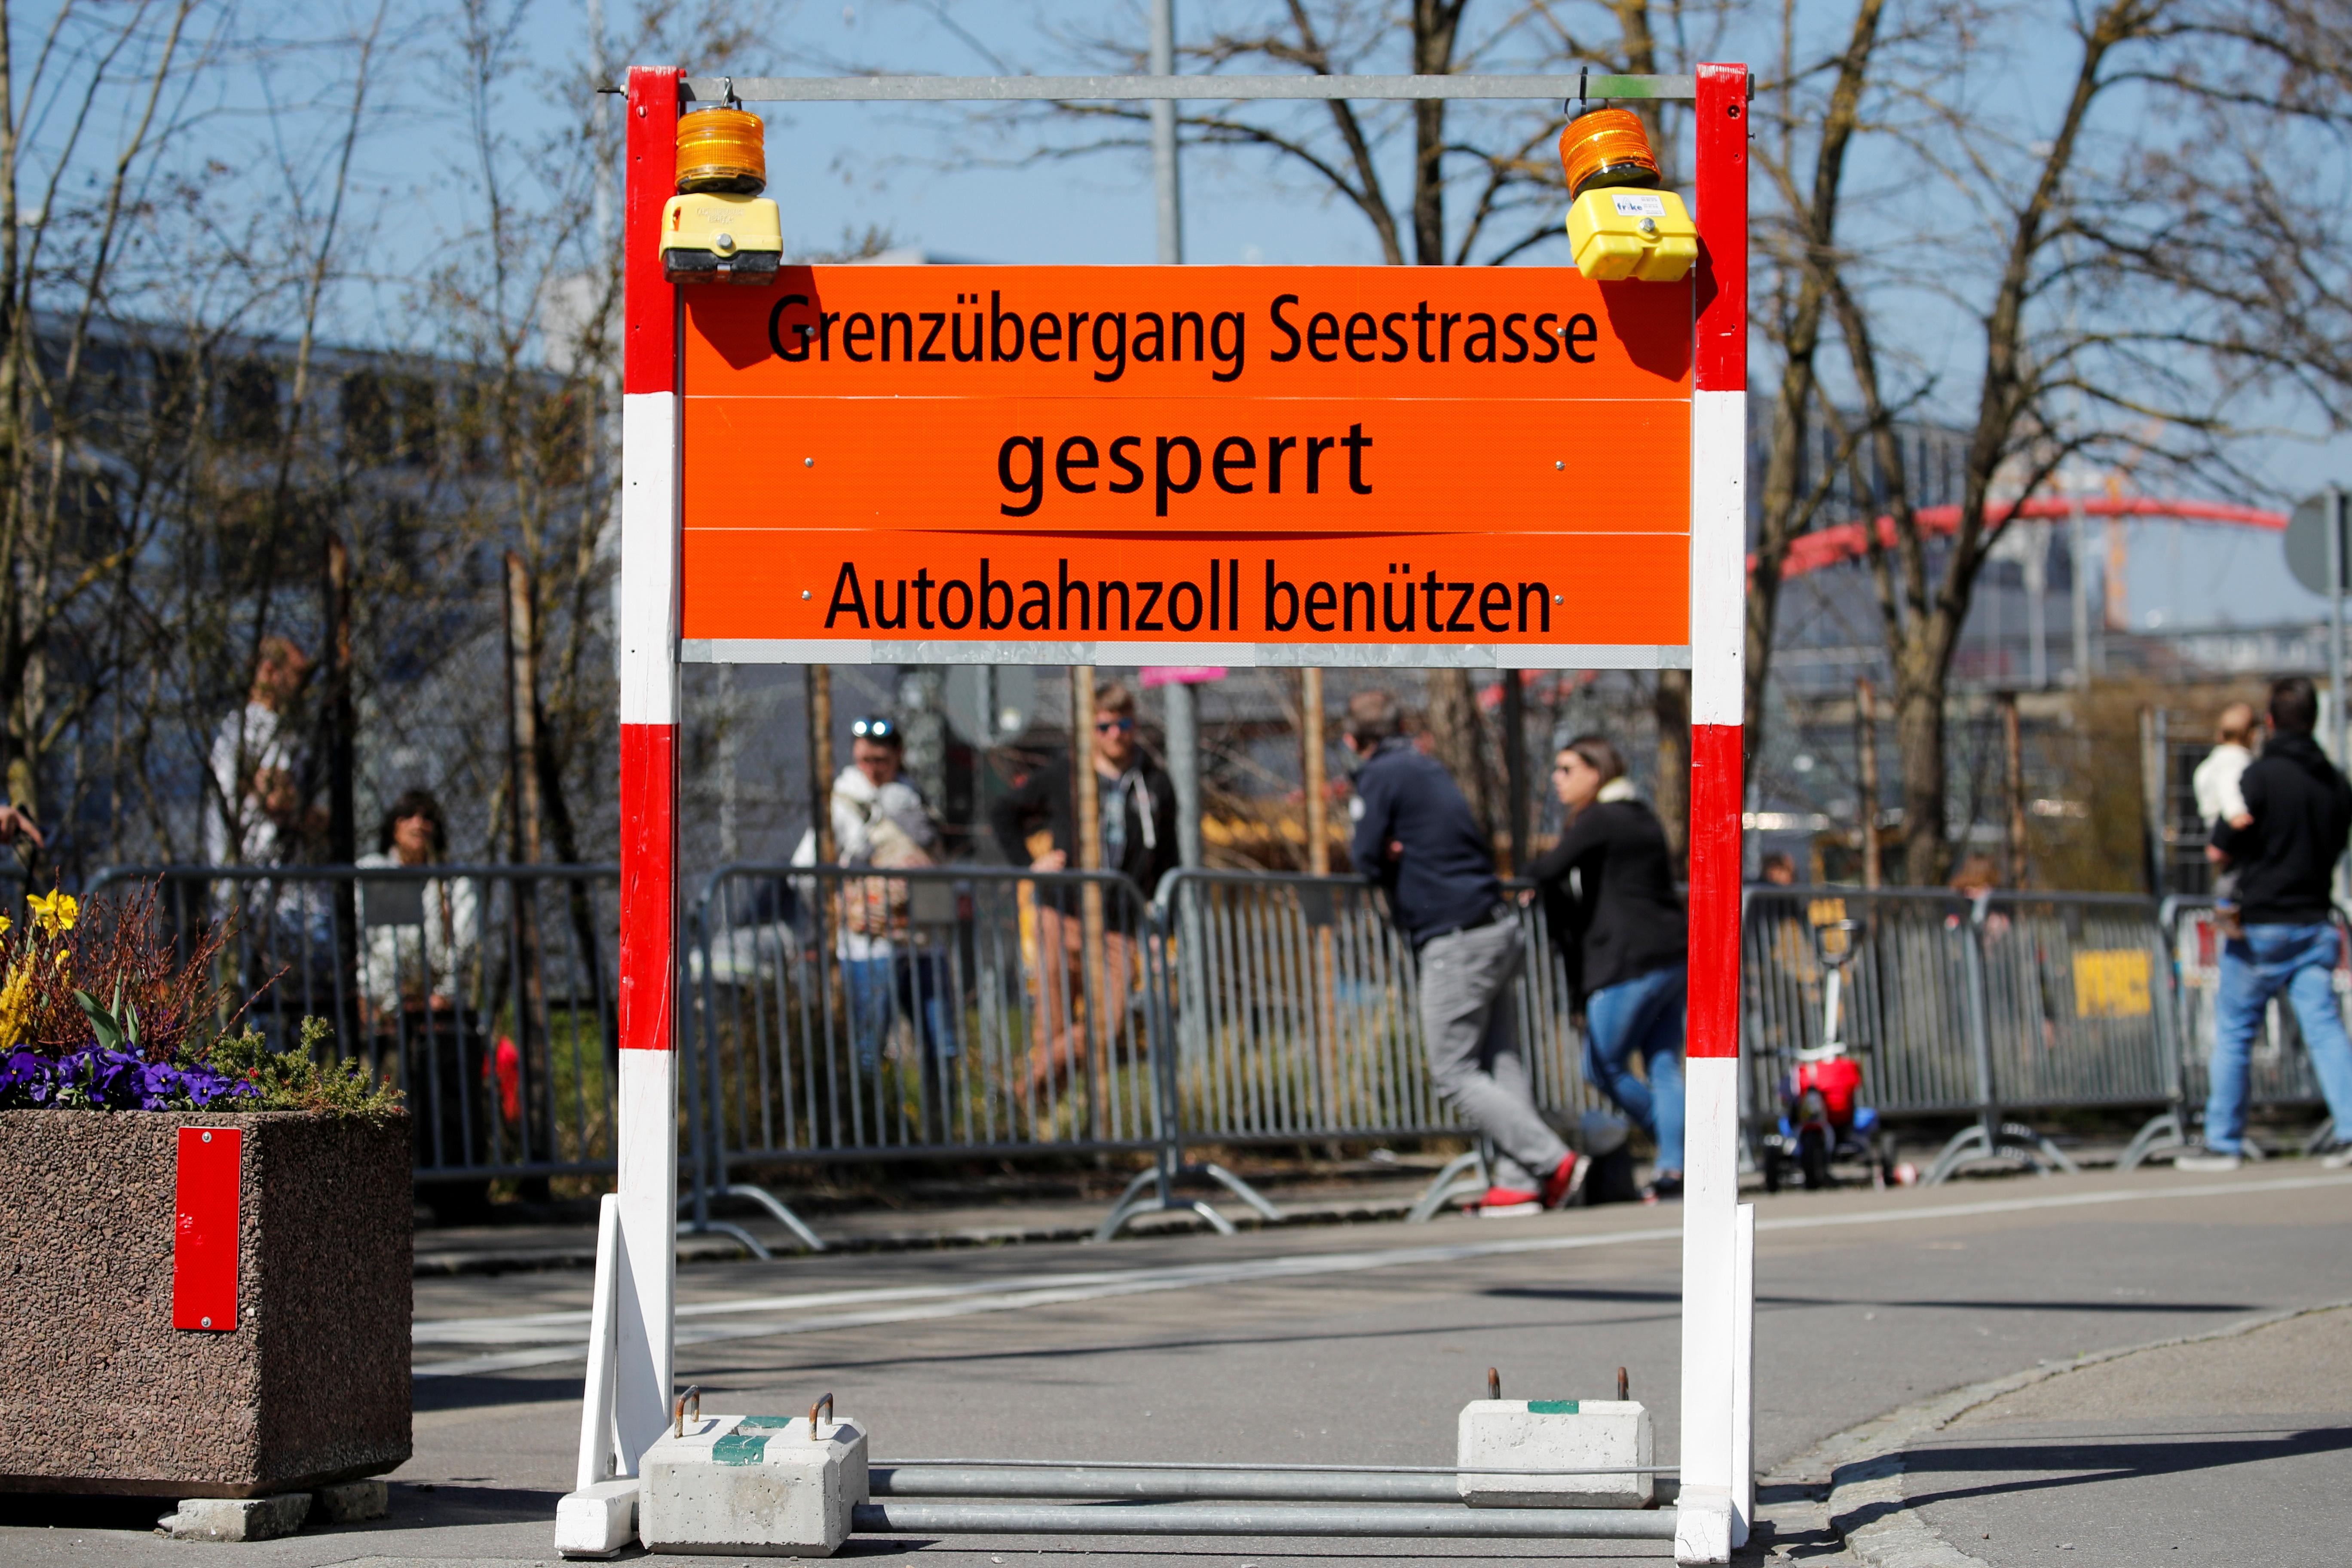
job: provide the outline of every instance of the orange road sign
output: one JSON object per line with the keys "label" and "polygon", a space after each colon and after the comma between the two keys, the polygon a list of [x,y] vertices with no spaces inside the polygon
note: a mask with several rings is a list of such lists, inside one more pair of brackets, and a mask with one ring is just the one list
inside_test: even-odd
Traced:
{"label": "orange road sign", "polygon": [[1312,662],[1345,649],[1560,647],[1585,662],[1657,663],[1688,642],[1692,293],[1689,284],[1591,283],[1571,270],[1538,268],[787,268],[772,287],[683,289],[683,637],[738,657],[810,658],[823,644],[940,645],[932,656],[1057,661],[1075,645],[1251,648],[1234,662]]}

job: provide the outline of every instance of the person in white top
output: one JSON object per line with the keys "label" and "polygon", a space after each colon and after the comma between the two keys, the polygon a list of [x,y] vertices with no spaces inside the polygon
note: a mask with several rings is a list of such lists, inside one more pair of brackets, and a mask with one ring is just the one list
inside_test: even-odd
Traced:
{"label": "person in white top", "polygon": [[[860,1070],[873,1073],[896,1016],[905,1012],[920,1034],[927,1065],[958,1054],[941,958],[911,941],[908,883],[903,879],[876,877],[844,879],[838,909],[838,951],[846,984],[853,1045]],[[838,862],[844,866],[904,868],[932,866],[940,843],[938,828],[916,789],[902,778],[903,737],[889,719],[865,718],[853,724],[852,763],[834,783],[829,807]]]}
{"label": "person in white top", "polygon": [[[2242,829],[2252,823],[2242,791],[2242,778],[2253,760],[2260,725],[2252,706],[2240,701],[2226,707],[2217,719],[2217,743],[2195,769],[2191,781],[2197,811],[2210,836],[2220,822]],[[2229,868],[2229,856],[2210,844],[2206,854],[2216,868],[2213,886],[2217,917],[2227,935],[2240,935],[2235,888],[2236,873]]]}
{"label": "person in white top", "polygon": [[[361,983],[365,1000],[380,1015],[396,1014],[404,1008],[446,1015],[459,1006],[465,991],[463,970],[477,947],[477,895],[472,882],[463,878],[435,878],[423,880],[364,880],[362,889],[364,948]],[[427,790],[404,792],[385,814],[377,852],[359,858],[361,868],[426,866],[446,858],[446,829],[438,803]]]}
{"label": "person in white top", "polygon": [[311,672],[311,661],[289,639],[272,636],[262,640],[247,704],[223,721],[208,758],[215,790],[205,815],[205,852],[212,864],[271,866],[287,863],[302,827],[300,798],[301,749],[290,712]]}

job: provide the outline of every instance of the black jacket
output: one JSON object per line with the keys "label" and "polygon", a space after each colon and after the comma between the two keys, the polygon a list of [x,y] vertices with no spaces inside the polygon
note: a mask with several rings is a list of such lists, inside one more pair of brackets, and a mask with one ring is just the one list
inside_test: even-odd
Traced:
{"label": "black jacket", "polygon": [[[1051,827],[1053,847],[1063,849],[1073,870],[1081,865],[1073,822],[1069,770],[1065,763],[1034,770],[991,809],[991,826],[1008,863],[1025,868],[1034,858],[1027,846],[1028,837],[1041,826]],[[1138,754],[1131,764],[1150,801],[1149,833],[1136,790],[1128,791],[1124,852],[1118,864],[1105,863],[1105,869],[1121,873],[1135,882],[1147,900],[1155,894],[1161,877],[1179,863],[1175,795],[1166,774]],[[1098,786],[1107,792],[1109,786],[1097,777]]]}
{"label": "black jacket", "polygon": [[[1353,865],[1386,891],[1395,922],[1414,945],[1489,916],[1502,898],[1490,851],[1462,794],[1444,767],[1400,736],[1385,740],[1359,772],[1354,785],[1361,808],[1352,840]],[[1392,860],[1387,850],[1391,841],[1402,845],[1402,854]]]}
{"label": "black jacket", "polygon": [[1579,1002],[1595,991],[1686,962],[1687,918],[1661,823],[1647,805],[1631,799],[1593,803],[1571,821],[1556,846],[1531,864],[1529,874],[1542,889],[1551,931],[1563,951]]}
{"label": "black jacket", "polygon": [[2242,777],[2242,790],[2252,826],[2238,830],[2224,821],[2217,826],[2213,842],[2230,857],[2239,874],[2238,900],[2245,924],[2315,924],[2329,919],[2332,871],[2352,832],[2352,787],[2309,735],[2273,734]]}

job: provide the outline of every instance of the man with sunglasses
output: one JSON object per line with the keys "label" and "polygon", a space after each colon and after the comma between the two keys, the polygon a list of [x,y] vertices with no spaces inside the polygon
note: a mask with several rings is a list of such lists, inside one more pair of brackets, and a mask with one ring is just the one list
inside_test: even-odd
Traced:
{"label": "man with sunglasses", "polygon": [[[1165,773],[1142,755],[1136,742],[1136,699],[1118,682],[1103,682],[1094,689],[1091,761],[1097,781],[1102,868],[1128,878],[1148,899],[1178,860],[1174,792]],[[1049,1100],[1076,1070],[1087,1053],[1087,1029],[1071,1020],[1076,1004],[1088,994],[1083,967],[1083,926],[1078,891],[1069,885],[1039,884],[1036,900],[1041,998],[1024,1096]],[[1070,782],[1065,770],[1032,772],[992,808],[992,828],[1009,863],[1051,874],[1072,868],[1076,845]],[[1129,900],[1107,895],[1099,1016],[1114,1036],[1126,1015],[1139,952]]]}

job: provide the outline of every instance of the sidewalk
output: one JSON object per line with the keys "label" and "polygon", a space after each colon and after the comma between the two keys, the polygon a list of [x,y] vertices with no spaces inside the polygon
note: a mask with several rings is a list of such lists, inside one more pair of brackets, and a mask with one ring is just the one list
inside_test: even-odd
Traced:
{"label": "sidewalk", "polygon": [[1885,1455],[1842,1467],[1829,1509],[1855,1558],[1872,1568],[2147,1568],[2150,1564],[2263,1563],[2266,1568],[2329,1568],[2344,1561],[2352,1529],[2352,1490],[2344,1484],[2352,1441],[2352,1307],[2297,1313],[2004,1383],[2013,1385],[1898,1438]]}

